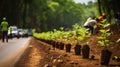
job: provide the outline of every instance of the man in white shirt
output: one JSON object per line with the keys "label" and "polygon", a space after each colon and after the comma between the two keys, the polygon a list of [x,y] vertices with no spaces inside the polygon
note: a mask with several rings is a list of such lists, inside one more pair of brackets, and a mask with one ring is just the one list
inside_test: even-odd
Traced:
{"label": "man in white shirt", "polygon": [[93,35],[94,26],[97,25],[97,21],[94,19],[90,18],[89,17],[85,23],[84,22],[84,27],[88,29],[89,29],[89,30]]}

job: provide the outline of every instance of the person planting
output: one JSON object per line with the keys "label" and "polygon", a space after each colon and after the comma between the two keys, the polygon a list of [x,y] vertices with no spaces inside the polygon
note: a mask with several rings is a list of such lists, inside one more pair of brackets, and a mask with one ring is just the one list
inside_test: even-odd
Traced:
{"label": "person planting", "polygon": [[84,23],[84,27],[88,29],[91,34],[95,33],[94,32],[94,26],[98,24],[97,23],[96,19],[92,18],[88,18],[86,22]]}

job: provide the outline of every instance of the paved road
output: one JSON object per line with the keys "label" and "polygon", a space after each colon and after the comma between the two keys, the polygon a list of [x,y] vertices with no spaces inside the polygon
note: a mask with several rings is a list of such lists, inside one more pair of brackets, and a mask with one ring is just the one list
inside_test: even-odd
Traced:
{"label": "paved road", "polygon": [[8,43],[1,43],[0,41],[0,67],[13,67],[15,62],[18,60],[28,45],[28,44],[30,40],[30,38],[23,38],[17,39],[15,38],[11,40],[10,39]]}

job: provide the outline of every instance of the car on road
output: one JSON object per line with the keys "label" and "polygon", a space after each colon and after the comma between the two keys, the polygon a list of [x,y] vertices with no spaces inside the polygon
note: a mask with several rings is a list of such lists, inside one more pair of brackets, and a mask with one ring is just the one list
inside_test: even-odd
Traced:
{"label": "car on road", "polygon": [[[18,30],[17,26],[10,26],[8,29],[8,37],[17,37],[18,38],[19,37]],[[13,31],[10,31],[11,30]]]}
{"label": "car on road", "polygon": [[19,30],[18,28],[18,33],[20,37],[23,37],[25,34],[24,29],[20,28]]}

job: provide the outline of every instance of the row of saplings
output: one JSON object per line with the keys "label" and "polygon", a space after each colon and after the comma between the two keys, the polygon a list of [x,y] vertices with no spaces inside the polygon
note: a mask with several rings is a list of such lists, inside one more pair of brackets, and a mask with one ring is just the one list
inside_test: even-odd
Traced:
{"label": "row of saplings", "polygon": [[[75,55],[81,55],[82,53],[82,58],[84,59],[88,59],[90,54],[90,49],[87,43],[86,44],[82,46],[78,44],[75,45],[74,49]],[[70,44],[65,44],[61,42],[52,41],[46,40],[41,40],[43,41],[50,44],[50,46],[51,44],[53,48],[58,48],[56,49],[64,50],[65,48],[66,52],[71,52],[71,47],[73,46],[69,43]],[[110,58],[112,54],[110,51],[106,50],[102,50],[101,59],[101,63],[100,61],[101,65],[108,65],[110,60]],[[91,56],[91,59],[94,59],[94,56]]]}
{"label": "row of saplings", "polygon": [[[66,51],[67,52],[71,52],[71,47],[73,46],[69,43],[65,45],[63,44],[65,43],[52,41],[52,43],[51,43],[53,48],[57,48],[61,50],[64,50],[65,47]],[[90,49],[88,45],[85,45],[82,49],[82,53],[83,55],[84,53],[83,58],[89,58],[89,51]],[[76,44],[74,48],[75,54],[76,55],[81,55],[81,45],[77,44]],[[86,52],[86,50],[87,50],[87,51]]]}
{"label": "row of saplings", "polygon": [[[98,44],[104,48],[101,52],[101,57],[100,61],[101,59],[100,64],[103,65],[108,65],[110,60],[110,58],[112,54],[113,53],[108,50],[109,45],[110,47],[109,40],[106,38],[111,35],[111,32],[107,31],[107,29],[104,29],[107,27],[103,25],[103,29],[100,30],[101,35],[98,37],[99,41],[98,39]],[[87,43],[85,45],[81,46],[80,44],[76,44],[74,48],[75,54],[76,55],[81,55],[82,53],[82,58],[84,59],[88,59],[90,54],[90,49]],[[43,41],[52,45],[54,47],[52,48],[57,48],[63,50],[64,50],[64,46],[66,46],[65,49],[66,47],[66,52],[70,52],[71,50],[71,46],[73,46],[69,43],[70,44],[65,44],[61,42],[59,42],[48,40],[40,39]],[[84,28],[81,28],[81,32],[82,30],[81,35],[81,37],[84,39],[82,40],[86,39],[85,40],[89,37],[83,34],[86,34],[86,32]],[[91,56],[91,59],[94,59],[94,56]],[[75,29],[77,29],[76,27]],[[76,31],[77,33],[77,30]]]}

